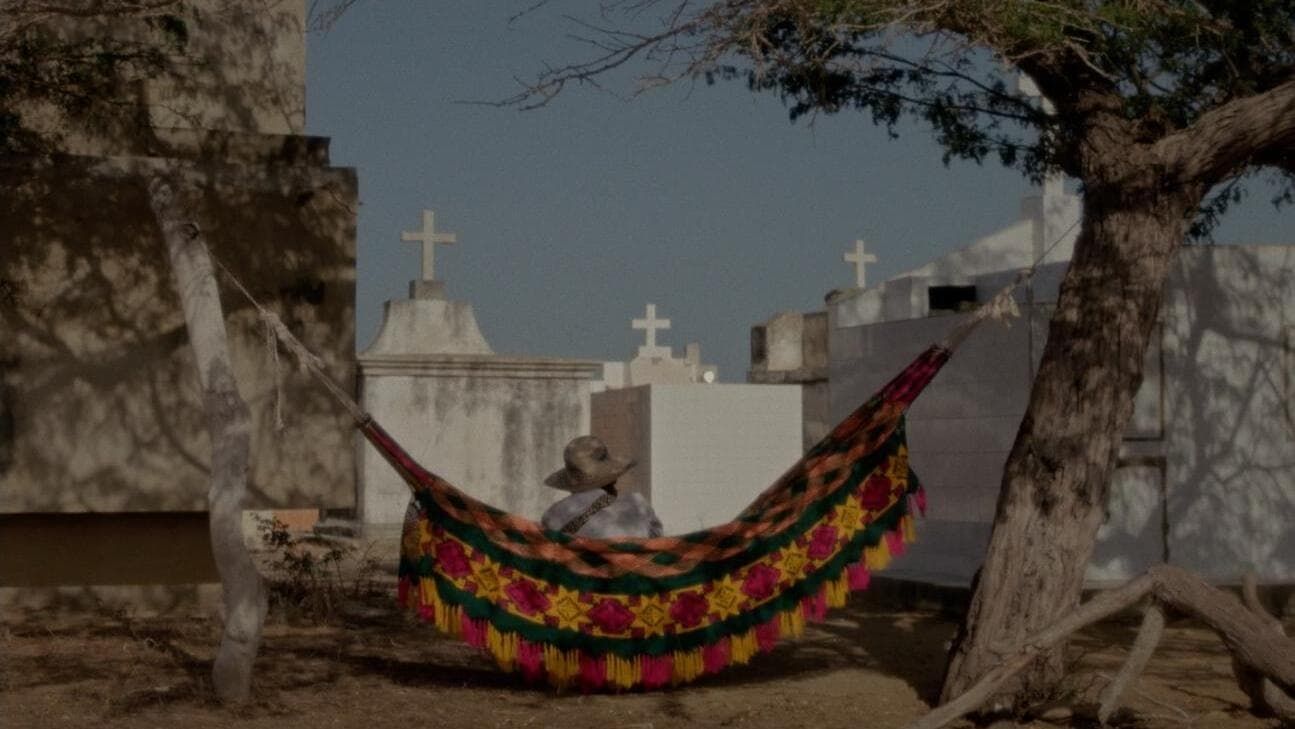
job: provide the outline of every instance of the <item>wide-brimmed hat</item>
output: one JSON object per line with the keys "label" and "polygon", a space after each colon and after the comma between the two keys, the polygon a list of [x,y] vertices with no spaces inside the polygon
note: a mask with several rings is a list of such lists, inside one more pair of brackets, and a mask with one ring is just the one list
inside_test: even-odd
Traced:
{"label": "wide-brimmed hat", "polygon": [[603,487],[614,482],[636,463],[633,459],[617,458],[610,455],[606,446],[600,439],[594,436],[581,436],[572,440],[564,449],[564,457],[565,467],[553,473],[545,479],[545,484],[551,487],[573,492],[581,492]]}

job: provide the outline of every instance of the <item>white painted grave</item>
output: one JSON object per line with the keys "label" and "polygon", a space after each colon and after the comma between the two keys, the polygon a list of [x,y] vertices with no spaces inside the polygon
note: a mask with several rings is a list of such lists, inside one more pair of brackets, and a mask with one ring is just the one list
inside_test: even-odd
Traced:
{"label": "white painted grave", "polygon": [[[562,494],[541,485],[545,476],[562,466],[562,451],[568,441],[588,432],[590,387],[602,373],[602,363],[595,361],[496,355],[481,334],[470,303],[446,300],[442,281],[433,279],[433,245],[457,242],[451,234],[435,233],[433,213],[424,210],[422,230],[402,233],[402,239],[423,244],[422,279],[410,283],[410,299],[386,301],[383,324],[373,343],[358,356],[362,405],[422,465],[479,499],[500,508],[535,519]],[[371,445],[360,440],[359,514],[367,529],[376,532],[398,529],[409,501],[409,489]]]}

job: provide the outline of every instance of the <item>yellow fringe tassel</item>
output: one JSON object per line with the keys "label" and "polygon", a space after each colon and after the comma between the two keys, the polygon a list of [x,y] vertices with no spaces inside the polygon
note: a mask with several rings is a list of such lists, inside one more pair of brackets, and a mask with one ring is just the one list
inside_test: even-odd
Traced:
{"label": "yellow fringe tassel", "polygon": [[865,548],[865,563],[867,568],[871,571],[875,571],[884,570],[889,564],[891,560],[891,555],[888,547],[884,539],[874,546]]}
{"label": "yellow fringe tassel", "polygon": [[443,632],[452,637],[462,637],[462,620],[461,607],[446,604],[438,599],[433,604],[434,624]]}
{"label": "yellow fringe tassel", "polygon": [[440,604],[439,595],[435,588],[434,580],[426,578],[421,578],[418,583],[418,595],[416,596],[417,604],[422,605],[429,605],[435,610]]}
{"label": "yellow fringe tassel", "polygon": [[578,651],[564,651],[545,643],[543,650],[545,667],[549,682],[556,687],[561,688],[571,685],[579,674],[580,665]]}
{"label": "yellow fringe tassel", "polygon": [[826,582],[825,586],[826,600],[829,608],[837,608],[842,607],[846,604],[849,594],[848,576],[843,572],[837,579]]}
{"label": "yellow fringe tassel", "polygon": [[910,515],[906,515],[901,519],[904,541],[907,543],[913,543],[917,541],[917,536],[915,524],[915,519]]}
{"label": "yellow fringe tassel", "polygon": [[801,636],[804,631],[805,622],[799,604],[790,610],[780,613],[779,618],[779,629],[780,637],[785,638],[793,638]]}
{"label": "yellow fringe tassel", "polygon": [[704,665],[701,648],[687,651],[676,651],[673,655],[673,666],[672,683],[676,685],[693,681],[704,673]]}
{"label": "yellow fringe tassel", "polygon": [[518,650],[518,634],[509,632],[502,633],[496,629],[493,624],[489,624],[487,628],[486,645],[489,651],[495,658],[500,668],[506,671],[512,671],[516,662]]}
{"label": "yellow fringe tassel", "polygon": [[730,637],[730,660],[732,664],[746,664],[758,651],[758,643],[754,628],[741,634]]}
{"label": "yellow fringe tassel", "polygon": [[606,666],[606,676],[609,684],[618,688],[625,689],[631,688],[641,681],[641,662],[637,657],[631,660],[608,654],[605,658]]}

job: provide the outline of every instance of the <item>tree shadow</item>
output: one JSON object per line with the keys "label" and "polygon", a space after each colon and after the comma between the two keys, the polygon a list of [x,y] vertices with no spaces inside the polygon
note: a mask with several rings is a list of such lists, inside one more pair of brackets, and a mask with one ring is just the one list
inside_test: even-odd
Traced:
{"label": "tree shadow", "polygon": [[[0,157],[0,234],[5,238],[0,277],[0,511],[46,513],[205,510],[209,471],[206,419],[165,248],[148,201],[147,182],[155,175],[177,175],[185,182],[185,202],[218,260],[323,360],[330,375],[342,384],[354,382],[355,171],[330,167],[327,140],[301,136],[304,75],[303,5],[265,0],[237,3],[203,1],[155,7],[177,14],[186,43],[153,78],[117,78],[112,99],[98,99],[92,114],[59,114],[57,109],[25,108],[22,118],[47,135],[48,150]],[[353,507],[353,436],[348,415],[304,373],[274,364],[259,317],[223,276],[219,276],[238,386],[253,412],[253,449],[247,507],[291,506]],[[145,16],[104,13],[101,17],[51,18],[27,30],[67,38],[114,37],[148,46],[157,31]]]}

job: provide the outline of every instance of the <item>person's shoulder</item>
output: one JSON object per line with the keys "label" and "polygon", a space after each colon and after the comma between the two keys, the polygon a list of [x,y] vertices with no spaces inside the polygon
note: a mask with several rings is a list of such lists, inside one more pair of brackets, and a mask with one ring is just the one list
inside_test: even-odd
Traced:
{"label": "person's shoulder", "polygon": [[632,505],[641,510],[652,512],[652,507],[650,503],[645,497],[638,493],[631,493],[625,497]]}
{"label": "person's shoulder", "polygon": [[597,495],[592,492],[581,492],[568,495],[547,507],[540,520],[549,528],[557,528],[562,525],[553,526],[554,520],[560,520],[563,524],[575,515],[579,513],[596,499]]}

